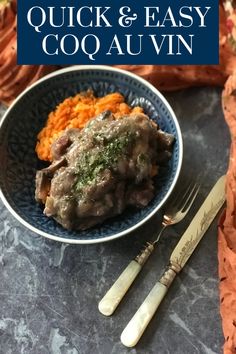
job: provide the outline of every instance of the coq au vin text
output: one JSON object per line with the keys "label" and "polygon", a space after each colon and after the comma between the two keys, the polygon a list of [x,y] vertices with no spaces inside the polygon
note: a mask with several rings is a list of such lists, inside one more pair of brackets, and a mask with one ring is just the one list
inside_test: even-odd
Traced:
{"label": "coq au vin text", "polygon": [[[163,6],[143,7],[143,13],[138,13],[129,6],[124,6],[116,9],[106,6],[101,7],[95,6],[83,6],[77,8],[73,6],[53,6],[43,7],[37,6],[31,7],[27,13],[27,21],[31,28],[35,30],[41,38],[42,49],[45,54],[49,56],[57,56],[62,54],[68,56],[73,56],[80,52],[86,55],[92,61],[96,60],[96,55],[100,50],[107,56],[117,55],[122,56],[126,55],[139,56],[145,48],[145,42],[151,44],[154,55],[159,55],[164,53],[167,55],[176,55],[180,56],[185,54],[192,55],[193,51],[195,34],[191,32],[191,27],[194,26],[200,29],[206,27],[206,20],[211,10],[211,6],[182,6],[178,8],[167,7]],[[106,41],[102,41],[100,29],[111,28],[116,27],[120,30],[110,37],[108,36]],[[57,33],[55,29],[63,27],[63,32]],[[131,28],[135,26],[136,29],[135,34]],[[175,29],[180,29],[178,34]],[[109,30],[105,32],[109,35]]]}

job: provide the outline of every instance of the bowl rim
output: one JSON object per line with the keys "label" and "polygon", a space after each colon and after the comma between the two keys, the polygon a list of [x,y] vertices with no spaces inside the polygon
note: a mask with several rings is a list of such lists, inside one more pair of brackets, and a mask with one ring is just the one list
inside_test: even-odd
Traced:
{"label": "bowl rim", "polygon": [[102,237],[98,239],[84,239],[80,240],[71,238],[65,238],[48,233],[38,229],[26,221],[20,216],[17,213],[11,206],[5,197],[0,185],[0,196],[5,206],[16,219],[29,230],[34,232],[37,234],[52,240],[64,243],[73,244],[93,244],[111,241],[128,234],[137,229],[151,218],[160,209],[170,196],[175,186],[180,174],[183,158],[183,140],[179,124],[176,116],[172,108],[166,99],[158,89],[146,80],[136,74],[132,73],[127,70],[122,69],[106,65],[74,65],[74,66],[63,68],[49,74],[38,80],[20,93],[3,115],[0,124],[0,129],[1,129],[10,112],[26,93],[41,83],[51,78],[68,72],[77,71],[90,70],[113,71],[131,77],[147,87],[164,102],[172,117],[176,127],[179,145],[179,158],[176,173],[174,178],[168,191],[163,199],[148,215],[133,226],[128,228],[127,229],[112,235]]}

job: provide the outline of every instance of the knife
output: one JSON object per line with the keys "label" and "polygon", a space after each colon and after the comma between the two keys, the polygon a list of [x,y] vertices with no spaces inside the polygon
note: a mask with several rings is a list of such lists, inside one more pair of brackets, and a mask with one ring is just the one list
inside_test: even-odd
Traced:
{"label": "knife", "polygon": [[176,246],[170,257],[169,264],[166,270],[159,280],[154,286],[144,301],[125,328],[121,335],[121,342],[128,347],[132,347],[136,345],[155,313],[161,302],[165,296],[169,288],[175,277],[182,269],[195,249],[217,214],[225,201],[225,176],[222,176],[217,182],[194,217],[187,229]]}

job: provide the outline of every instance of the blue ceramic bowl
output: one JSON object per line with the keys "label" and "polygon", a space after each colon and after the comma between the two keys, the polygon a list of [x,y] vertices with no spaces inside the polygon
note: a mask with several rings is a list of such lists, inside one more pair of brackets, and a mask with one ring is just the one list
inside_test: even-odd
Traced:
{"label": "blue ceramic bowl", "polygon": [[[183,147],[181,134],[178,122],[170,106],[163,96],[151,84],[137,76],[126,71],[105,66],[78,66],[60,70],[43,78],[22,93],[5,113],[0,126],[0,195],[4,203],[11,213],[24,225],[31,230],[45,237],[62,242],[82,244],[94,243],[112,240],[128,233],[140,226],[159,210],[171,193],[177,180],[181,168]],[[34,199],[35,181],[36,170],[44,167],[35,154],[35,149],[37,134],[45,124],[49,112],[55,109],[56,105],[67,97],[90,88],[99,96],[116,91],[121,92],[131,106],[139,105],[143,107],[145,112],[152,119],[158,122],[161,129],[174,135],[176,139],[172,158],[168,166],[155,180],[156,190],[155,196],[148,206],[140,210],[127,210],[119,216],[106,221],[102,224],[85,231],[69,231],[63,228],[52,219],[43,215],[42,208]]]}

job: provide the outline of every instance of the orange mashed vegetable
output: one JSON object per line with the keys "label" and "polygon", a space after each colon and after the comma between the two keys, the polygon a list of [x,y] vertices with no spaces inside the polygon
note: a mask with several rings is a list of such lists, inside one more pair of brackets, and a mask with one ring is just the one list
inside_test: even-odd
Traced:
{"label": "orange mashed vegetable", "polygon": [[83,128],[88,121],[104,111],[109,110],[113,113],[116,118],[118,118],[124,115],[129,114],[142,113],[143,109],[140,107],[131,107],[124,102],[124,96],[117,92],[109,94],[101,98],[95,97],[92,91],[89,90],[85,93],[80,93],[73,97],[69,97],[59,104],[55,110],[49,114],[46,125],[39,133],[37,137],[38,141],[36,147],[36,152],[40,160],[50,161],[52,160],[51,153],[51,146],[54,140],[67,128]]}

